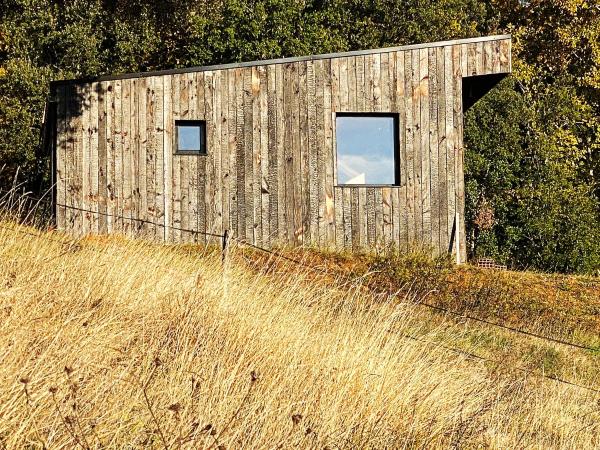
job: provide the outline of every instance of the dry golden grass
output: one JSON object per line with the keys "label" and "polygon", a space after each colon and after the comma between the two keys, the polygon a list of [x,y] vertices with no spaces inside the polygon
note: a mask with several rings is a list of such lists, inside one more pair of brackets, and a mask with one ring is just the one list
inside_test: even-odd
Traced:
{"label": "dry golden grass", "polygon": [[[88,238],[70,246],[0,228],[0,447],[11,448],[368,448],[599,448],[599,395],[518,372],[490,367],[445,349],[464,338],[464,329],[452,323],[430,323],[410,305],[392,297],[375,296],[356,286],[341,287],[327,279],[315,280],[315,274],[290,269],[263,275],[245,253],[233,248],[224,268],[219,253],[190,247],[171,247],[120,238]],[[15,223],[1,222],[2,227],[17,228]],[[419,342],[406,337],[419,335]]]}

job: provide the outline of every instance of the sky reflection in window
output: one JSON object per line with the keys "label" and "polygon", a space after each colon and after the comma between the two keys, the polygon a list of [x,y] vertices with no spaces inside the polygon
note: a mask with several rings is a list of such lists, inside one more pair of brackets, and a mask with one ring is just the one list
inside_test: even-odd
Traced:
{"label": "sky reflection in window", "polygon": [[394,124],[395,118],[391,116],[350,116],[338,115],[336,119],[336,132],[338,179],[338,184],[364,184],[371,185],[395,183],[395,141]]}

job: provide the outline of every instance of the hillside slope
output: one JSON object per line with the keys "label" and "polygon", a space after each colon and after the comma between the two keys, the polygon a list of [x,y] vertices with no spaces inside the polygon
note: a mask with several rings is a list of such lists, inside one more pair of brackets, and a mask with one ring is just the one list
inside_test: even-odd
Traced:
{"label": "hillside slope", "polygon": [[[598,402],[600,394],[536,375],[544,373],[548,353],[553,356],[551,370],[580,384],[595,386],[598,355],[461,321],[415,305],[415,301],[427,299],[457,307],[461,297],[450,281],[466,275],[460,270],[407,260],[376,258],[353,258],[312,253],[289,253],[314,267],[327,268],[326,274],[232,246],[224,266],[219,252],[190,246],[167,246],[115,237],[95,237],[71,242],[59,233],[43,234],[3,221],[0,236],[0,447],[13,448],[27,446],[53,448],[94,447],[217,448],[400,448],[592,448],[600,446]],[[575,334],[576,327],[565,327],[564,336],[598,342],[592,327]],[[481,354],[492,360],[510,354],[500,365],[473,359],[455,349]],[[494,308],[473,308],[472,312],[493,315]],[[517,313],[501,318],[524,325]],[[516,304],[519,300],[506,290],[505,297]],[[565,278],[568,287],[581,280]],[[484,286],[486,272],[476,276]],[[543,278],[530,274],[531,278],[544,285]],[[516,369],[524,364],[533,374]],[[598,291],[590,288],[592,303]]]}

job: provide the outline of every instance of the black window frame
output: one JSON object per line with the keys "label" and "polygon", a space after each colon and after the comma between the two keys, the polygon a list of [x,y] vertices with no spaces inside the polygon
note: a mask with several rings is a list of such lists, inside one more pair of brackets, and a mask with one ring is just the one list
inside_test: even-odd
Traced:
{"label": "black window frame", "polygon": [[[335,149],[334,149],[336,157],[336,187],[397,187],[401,184],[400,161],[400,136],[399,132],[400,122],[399,113],[393,112],[335,112],[335,119],[336,123],[335,130]],[[394,147],[394,184],[348,184],[340,183],[338,176],[339,173],[338,168],[338,139],[337,118],[340,117],[375,117],[384,118],[388,117],[393,119]]]}
{"label": "black window frame", "polygon": [[[181,120],[175,120],[175,144],[174,146],[175,150],[174,155],[182,155],[207,156],[207,145],[206,120]],[[179,126],[188,126],[199,127],[201,131],[200,136],[200,149],[196,150],[183,150],[179,149]]]}

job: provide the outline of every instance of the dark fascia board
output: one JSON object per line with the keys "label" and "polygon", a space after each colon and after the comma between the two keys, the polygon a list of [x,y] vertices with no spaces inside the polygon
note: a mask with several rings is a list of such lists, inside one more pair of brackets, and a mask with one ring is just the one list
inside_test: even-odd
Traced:
{"label": "dark fascia board", "polygon": [[95,82],[110,81],[137,78],[210,71],[279,64],[337,58],[355,56],[386,53],[419,49],[440,47],[490,41],[512,39],[510,34],[498,35],[425,43],[375,49],[343,52],[297,57],[290,57],[274,59],[215,65],[190,67],[148,72],[128,73],[126,74],[102,76],[94,78],[65,80],[52,81],[51,85],[72,84],[83,84]]}

